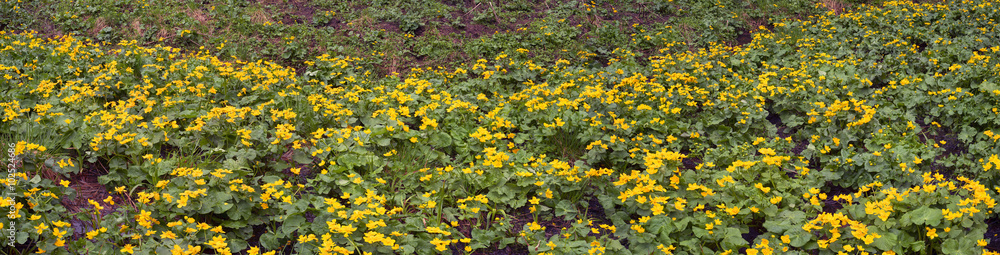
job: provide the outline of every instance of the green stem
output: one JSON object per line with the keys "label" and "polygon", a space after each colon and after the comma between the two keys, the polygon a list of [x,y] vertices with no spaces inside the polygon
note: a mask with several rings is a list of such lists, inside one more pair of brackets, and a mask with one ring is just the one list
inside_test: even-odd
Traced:
{"label": "green stem", "polygon": [[360,247],[354,242],[352,238],[348,237],[346,237],[347,239],[351,244],[351,245],[355,247],[355,249],[358,253],[359,254],[364,254],[360,249]]}

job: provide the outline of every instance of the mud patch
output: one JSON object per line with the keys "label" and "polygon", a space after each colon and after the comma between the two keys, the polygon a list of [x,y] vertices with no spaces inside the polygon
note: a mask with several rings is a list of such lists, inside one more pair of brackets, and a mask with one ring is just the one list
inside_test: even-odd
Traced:
{"label": "mud patch", "polygon": [[986,220],[988,227],[983,239],[989,240],[988,245],[984,247],[991,251],[1000,251],[1000,221],[997,217],[993,217]]}
{"label": "mud patch", "polygon": [[[93,163],[89,163],[85,162],[81,163],[82,172],[71,175],[69,179],[70,183],[69,187],[76,192],[76,196],[63,198],[59,201],[67,210],[67,214],[74,214],[79,212],[90,211],[95,208],[87,201],[92,200],[101,205],[103,209],[99,211],[99,215],[108,215],[113,213],[122,205],[126,203],[133,203],[130,201],[126,201],[120,197],[109,193],[105,186],[100,184],[98,180],[99,177],[108,173],[107,167],[100,161]],[[73,239],[74,240],[84,237],[85,233],[94,229],[94,227],[92,223],[93,219],[85,218],[79,218],[84,216],[78,216],[68,220],[74,230]],[[103,201],[109,196],[112,196],[112,199],[115,204],[111,205]],[[97,215],[91,214],[87,214],[93,217],[98,217]]]}
{"label": "mud patch", "polygon": [[737,34],[735,40],[735,45],[740,46],[747,44],[751,42],[753,37],[748,29],[739,29],[738,31],[737,29]]}
{"label": "mud patch", "polygon": [[287,25],[302,24],[311,24],[313,21],[313,16],[316,10],[308,1],[302,0],[296,1],[291,1],[287,3],[287,7],[284,14],[282,19],[282,23]]}

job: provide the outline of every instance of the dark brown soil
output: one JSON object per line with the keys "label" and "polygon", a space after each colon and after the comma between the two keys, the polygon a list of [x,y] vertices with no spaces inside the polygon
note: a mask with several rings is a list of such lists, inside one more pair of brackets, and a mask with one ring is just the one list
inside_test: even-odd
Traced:
{"label": "dark brown soil", "polygon": [[[69,187],[75,190],[77,196],[71,197],[64,197],[60,202],[67,210],[68,215],[84,211],[94,210],[94,206],[87,201],[92,200],[99,203],[103,208],[100,212],[101,216],[108,215],[114,213],[118,207],[126,203],[134,203],[127,199],[123,199],[117,194],[109,193],[105,186],[98,183],[98,177],[108,174],[107,167],[100,161],[95,163],[81,162],[81,172],[70,175],[69,179],[70,183]],[[94,229],[91,223],[94,219],[76,217],[69,222],[74,230],[72,240],[76,240],[83,237],[85,233]],[[110,205],[102,200],[112,195],[114,205]],[[98,217],[91,214],[91,217]]]}
{"label": "dark brown soil", "polygon": [[293,0],[288,3],[289,9],[286,9],[286,14],[282,21],[283,23],[288,25],[297,24],[311,24],[313,21],[313,16],[315,12],[315,8],[310,4],[308,0]]}

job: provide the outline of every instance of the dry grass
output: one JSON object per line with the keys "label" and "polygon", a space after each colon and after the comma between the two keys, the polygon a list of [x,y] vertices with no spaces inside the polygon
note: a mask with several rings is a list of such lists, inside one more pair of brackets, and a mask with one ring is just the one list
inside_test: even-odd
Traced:
{"label": "dry grass", "polygon": [[275,23],[263,9],[259,9],[250,14],[251,19],[251,23],[252,22],[256,24],[263,24],[268,23],[275,24]]}
{"label": "dry grass", "polygon": [[822,0],[820,1],[827,9],[827,10],[839,15],[845,12],[848,7],[850,7],[850,4],[848,3],[843,2],[839,0]]}
{"label": "dry grass", "polygon": [[[190,8],[184,11],[186,15],[195,20],[196,20],[203,29],[198,29],[200,33],[210,36],[214,34],[215,30],[215,26],[211,25],[214,23],[210,17],[204,12],[199,9],[190,9]],[[193,27],[191,30],[195,30]]]}
{"label": "dry grass", "polygon": [[168,30],[165,28],[161,28],[157,33],[157,37],[160,38],[164,39],[165,40],[174,37],[174,33],[172,33]]}
{"label": "dry grass", "polygon": [[95,21],[93,27],[87,32],[91,35],[89,36],[94,36],[98,35],[100,31],[107,27],[109,27],[107,24],[106,20],[102,17],[98,17]]}
{"label": "dry grass", "polygon": [[128,24],[131,29],[128,32],[127,36],[131,38],[141,38],[145,31],[140,19],[137,18]]}
{"label": "dry grass", "polygon": [[750,29],[752,31],[756,31],[760,29],[760,27],[764,26],[768,24],[768,22],[766,19],[762,18],[755,19],[746,14],[741,14],[740,16],[740,20],[746,24],[746,27]]}
{"label": "dry grass", "polygon": [[368,16],[363,16],[353,20],[350,20],[348,23],[349,27],[353,29],[360,29],[365,28],[376,29],[372,27],[375,22],[374,19]]}
{"label": "dry grass", "polygon": [[198,9],[193,9],[189,8],[184,11],[186,15],[197,21],[202,25],[205,25],[211,20],[209,16],[207,15],[202,11]]}
{"label": "dry grass", "polygon": [[[763,18],[758,18],[756,19],[751,17],[746,13],[742,13],[738,16],[738,20],[742,22],[745,26],[747,28],[752,32],[757,31],[760,27],[768,24],[767,19]],[[749,7],[751,9],[759,9],[755,4],[751,3]]]}

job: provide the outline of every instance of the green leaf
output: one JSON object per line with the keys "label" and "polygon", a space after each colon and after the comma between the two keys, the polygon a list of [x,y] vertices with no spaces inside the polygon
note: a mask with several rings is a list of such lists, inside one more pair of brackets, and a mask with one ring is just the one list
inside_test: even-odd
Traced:
{"label": "green leaf", "polygon": [[961,223],[962,227],[969,228],[971,228],[973,224],[973,221],[967,218],[964,218]]}
{"label": "green leaf", "polygon": [[785,232],[785,235],[788,235],[790,239],[789,245],[796,247],[801,247],[808,243],[813,237],[810,233],[805,231],[800,228],[793,228],[790,230]]}
{"label": "green leaf", "polygon": [[726,242],[737,247],[749,244],[742,236],[740,229],[730,227],[725,229],[725,242]]}
{"label": "green leaf", "polygon": [[972,251],[976,248],[971,238],[963,238],[961,239],[947,239],[942,243],[941,250],[943,254],[956,254],[961,255],[970,254],[978,254]]}
{"label": "green leaf", "polygon": [[442,147],[446,147],[452,144],[452,140],[450,136],[446,133],[442,132],[436,132],[429,137],[429,142],[432,146],[440,148]]}
{"label": "green leaf", "polygon": [[619,252],[628,252],[625,248],[618,240],[613,240],[612,238],[606,245],[607,249],[612,251]]}
{"label": "green leaf", "polygon": [[674,222],[674,226],[675,225],[677,229],[685,229],[690,221],[691,221],[691,218],[686,217],[678,221]]}
{"label": "green leaf", "polygon": [[260,179],[266,183],[273,183],[277,181],[282,179],[281,177],[272,175],[266,175],[268,176],[264,176]]}
{"label": "green leaf", "polygon": [[114,157],[109,161],[108,166],[110,169],[115,170],[120,169],[124,169],[126,165],[126,163],[124,159],[120,157]]}
{"label": "green leaf", "polygon": [[940,210],[936,209],[932,209],[927,206],[923,206],[906,214],[910,216],[911,222],[918,225],[924,225],[935,226],[939,225],[943,216]]}
{"label": "green leaf", "polygon": [[564,216],[568,219],[575,216],[578,212],[573,203],[566,199],[564,199],[559,201],[555,208],[556,217],[560,217]]}
{"label": "green leaf", "polygon": [[233,204],[228,202],[232,197],[232,195],[226,192],[215,192],[214,196],[217,204],[215,208],[214,212],[218,214],[224,213],[234,206]]}
{"label": "green leaf", "polygon": [[361,160],[359,158],[357,154],[351,153],[345,153],[338,157],[337,160],[338,164],[342,165],[348,168],[352,168],[361,164]]}
{"label": "green leaf", "polygon": [[979,85],[978,88],[983,92],[990,92],[1000,90],[1000,86],[992,82],[988,81],[985,81]]}
{"label": "green leaf", "polygon": [[702,228],[696,227],[692,229],[692,230],[696,238],[702,238],[705,236],[709,235],[708,230]]}
{"label": "green leaf", "polygon": [[415,252],[415,248],[413,246],[409,245],[403,245],[400,247],[402,251],[401,253],[404,254],[412,254]]}
{"label": "green leaf", "polygon": [[875,241],[871,244],[881,250],[890,250],[897,245],[897,241],[898,235],[894,233],[885,233],[880,235],[882,236],[873,240]]}
{"label": "green leaf", "polygon": [[299,229],[306,220],[301,214],[294,214],[287,216],[282,225],[282,232],[287,235],[292,235],[290,234]]}
{"label": "green leaf", "polygon": [[28,233],[25,231],[18,231],[18,234],[17,232],[16,237],[17,243],[22,244],[23,244],[27,241],[28,237]]}
{"label": "green leaf", "polygon": [[226,213],[229,218],[234,221],[247,222],[244,220],[245,221],[240,221],[240,219],[244,219],[249,218],[250,214],[250,210],[248,209],[253,206],[252,205],[247,203],[240,203],[235,210],[228,210]]}
{"label": "green leaf", "polygon": [[170,249],[164,245],[165,246],[160,246],[156,248],[156,254],[171,254]]}
{"label": "green leaf", "polygon": [[156,172],[157,176],[163,176],[173,171],[175,162],[176,162],[176,158],[171,157],[167,159],[166,159],[161,162],[156,164]]}
{"label": "green leaf", "polygon": [[260,236],[260,241],[264,249],[270,250],[274,250],[278,248],[280,248],[280,244],[276,235],[272,232],[266,232]]}
{"label": "green leaf", "polygon": [[805,213],[801,211],[795,211],[785,210],[780,213],[777,217],[767,220],[763,225],[769,232],[780,233],[792,228],[805,220]]}
{"label": "green leaf", "polygon": [[245,249],[249,246],[247,241],[239,237],[238,234],[234,233],[228,233],[228,237],[227,241],[229,245],[229,247],[233,250],[240,251]]}
{"label": "green leaf", "polygon": [[[701,245],[699,245],[700,241],[700,240],[692,238],[681,242],[680,243],[681,246],[686,247],[692,250],[698,250]],[[639,253],[642,254],[650,254],[648,253]]]}
{"label": "green leaf", "polygon": [[116,182],[121,180],[120,176],[117,174],[106,174],[99,177],[98,178],[99,183],[103,185],[107,185],[112,182]]}
{"label": "green leaf", "polygon": [[228,228],[232,228],[236,229],[241,228],[248,226],[248,224],[246,221],[238,220],[226,220],[228,221],[223,221],[221,225],[224,227]]}
{"label": "green leaf", "polygon": [[296,150],[293,155],[293,159],[296,163],[303,164],[308,164],[312,163],[313,159],[304,151],[300,150]]}

